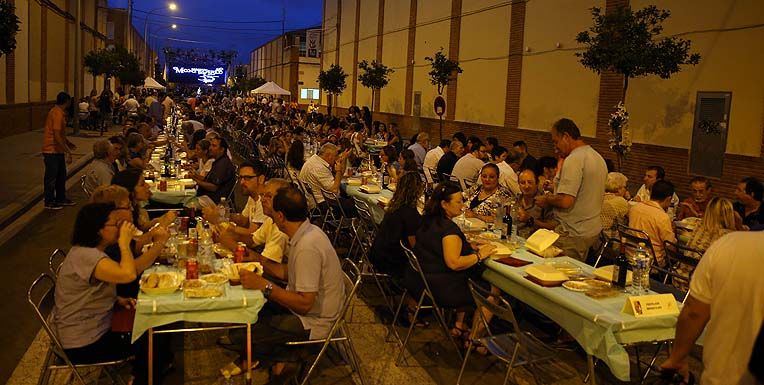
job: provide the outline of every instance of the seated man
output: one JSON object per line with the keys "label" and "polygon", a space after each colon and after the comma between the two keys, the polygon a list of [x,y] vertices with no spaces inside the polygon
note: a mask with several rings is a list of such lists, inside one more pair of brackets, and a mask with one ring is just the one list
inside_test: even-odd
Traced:
{"label": "seated man", "polygon": [[685,218],[692,217],[703,218],[708,203],[712,197],[712,186],[710,181],[704,177],[694,177],[690,183],[692,194],[692,196],[682,201],[679,207],[676,219],[681,220]]}
{"label": "seated man", "polygon": [[[321,188],[339,195],[341,182],[346,166],[346,160],[350,152],[348,151],[338,155],[339,148],[333,144],[327,143],[322,146],[317,154],[315,154],[306,161],[299,173],[299,179],[308,185],[312,191],[316,203],[321,204],[325,201],[321,191]],[[334,172],[332,170],[333,166]]]}
{"label": "seated man", "polygon": [[738,184],[735,193],[737,202],[735,202],[734,207],[735,211],[742,219],[742,224],[755,231],[764,229],[764,204],[761,203],[764,196],[764,187],[759,179],[752,177],[748,177],[741,180]]}
{"label": "seated man", "polygon": [[451,175],[461,180],[465,180],[467,182],[476,182],[479,173],[485,163],[482,159],[485,157],[485,145],[476,138],[474,138],[472,142],[472,151],[459,159],[454,166]]}
{"label": "seated man", "polygon": [[217,137],[210,140],[210,147],[209,152],[214,161],[211,170],[204,176],[194,172],[189,176],[196,181],[198,185],[197,195],[201,196],[205,195],[210,197],[215,203],[219,203],[221,197],[228,197],[234,186],[236,181],[235,168],[231,160],[226,154],[228,149],[228,145],[225,139]]}
{"label": "seated man", "polygon": [[[651,191],[653,184],[657,181],[665,179],[665,170],[660,166],[649,166],[646,170],[643,178],[644,184],[639,189],[633,199],[636,202],[650,201]],[[674,192],[668,211],[670,218],[673,219],[675,215],[675,211],[680,202],[678,197]]]}
{"label": "seated man", "polygon": [[96,141],[93,145],[93,160],[86,174],[85,186],[91,193],[98,187],[111,184],[111,180],[115,173],[114,161],[118,158],[119,154],[113,145],[106,139]]}
{"label": "seated man", "polygon": [[644,231],[650,239],[655,255],[655,259],[660,266],[665,266],[665,251],[663,245],[664,241],[676,242],[676,238],[672,224],[672,221],[666,211],[671,203],[674,192],[674,185],[667,181],[659,180],[652,184],[650,200],[640,202],[629,210],[629,227]]}
{"label": "seated man", "polygon": [[415,155],[415,160],[418,168],[421,168],[423,166],[426,155],[429,145],[429,135],[425,132],[420,132],[417,136],[416,143],[409,145],[408,149],[413,151]]}
{"label": "seated man", "polygon": [[252,328],[253,354],[258,358],[273,361],[272,375],[282,377],[294,374],[294,365],[285,371],[285,362],[300,362],[304,360],[305,347],[285,347],[285,343],[289,341],[326,338],[332,325],[339,316],[345,299],[343,275],[339,259],[327,235],[308,220],[308,210],[306,198],[296,187],[279,188],[273,199],[273,219],[278,228],[289,237],[288,263],[284,264],[261,258],[266,274],[287,282],[287,286],[282,288],[254,273],[241,270],[242,288],[260,290],[269,301],[259,314],[258,321]]}
{"label": "seated man", "polygon": [[434,171],[437,167],[438,162],[445,153],[449,152],[449,147],[451,144],[451,140],[445,139],[440,142],[439,146],[433,148],[427,152],[424,158],[423,167]]}
{"label": "seated man", "polygon": [[455,140],[451,142],[450,151],[444,154],[437,163],[436,169],[437,175],[447,174],[451,174],[453,170],[454,166],[458,160],[462,155],[464,151],[464,146],[459,140]]}
{"label": "seated man", "polygon": [[[251,236],[267,218],[264,213],[262,202],[260,196],[261,190],[265,182],[265,174],[266,170],[264,165],[259,161],[255,163],[244,162],[240,165],[238,171],[238,177],[239,183],[243,192],[247,197],[247,202],[244,208],[240,214],[231,214],[230,218],[230,222],[234,224],[233,232],[240,235],[242,239],[249,239]],[[208,221],[216,225],[220,223],[220,217],[216,207],[205,207],[203,211],[204,218]]]}
{"label": "seated man", "polygon": [[503,146],[494,146],[490,154],[494,163],[497,165],[500,171],[499,176],[499,184],[508,189],[516,196],[521,194],[521,189],[518,180],[518,176],[509,164],[514,160],[514,156],[510,157],[509,151]]}
{"label": "seated man", "polygon": [[[238,242],[244,242],[249,248],[247,256],[245,258],[246,261],[258,261],[266,258],[277,263],[281,263],[288,247],[288,237],[273,223],[273,198],[279,189],[289,187],[291,182],[283,179],[270,179],[260,189],[263,197],[257,202],[262,201],[261,209],[263,213],[263,221],[249,237],[244,237],[231,228],[227,228],[222,231],[218,241],[230,250],[235,250]],[[251,249],[262,246],[262,251],[258,252]],[[248,171],[245,169],[242,173],[247,175]]]}
{"label": "seated man", "polygon": [[610,172],[607,176],[601,214],[604,234],[609,238],[617,238],[617,225],[625,225],[627,215],[630,209],[630,206],[627,200],[629,196],[626,187],[628,180],[626,176],[621,173],[615,172]]}

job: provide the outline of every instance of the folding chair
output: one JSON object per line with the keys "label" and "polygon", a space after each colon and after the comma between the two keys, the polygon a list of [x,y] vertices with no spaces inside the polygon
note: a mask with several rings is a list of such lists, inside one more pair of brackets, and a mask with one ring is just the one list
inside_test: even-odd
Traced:
{"label": "folding chair", "polygon": [[[116,370],[112,372],[111,370],[128,362],[130,358],[120,360],[94,363],[90,364],[73,364],[66,354],[62,345],[48,323],[47,319],[54,304],[55,280],[52,276],[46,273],[42,273],[32,284],[28,290],[27,297],[28,302],[32,307],[43,328],[50,339],[51,344],[46,356],[42,375],[40,379],[40,383],[47,383],[52,372],[56,370],[67,369],[71,370],[78,382],[83,385],[87,384],[80,370],[86,368],[102,368],[113,384],[115,381],[120,384],[124,383]],[[63,360],[63,364],[59,363]]]}
{"label": "folding chair", "polygon": [[89,197],[92,195],[92,191],[89,189],[87,181],[88,173],[84,173],[80,178],[80,186],[82,190],[83,190],[87,197]]}
{"label": "folding chair", "polygon": [[604,231],[600,233],[600,242],[601,246],[597,254],[596,260],[593,265],[594,268],[597,268],[603,257],[608,260],[614,260],[613,256],[611,255],[614,245],[621,243],[618,239],[611,238],[606,235]]}
{"label": "folding chair", "polygon": [[[666,272],[667,274],[664,283],[673,283],[674,280],[685,282],[688,288],[690,279],[702,256],[701,252],[697,250],[679,245],[679,244],[668,241],[664,241],[664,248],[667,261]],[[685,275],[678,270],[682,264],[689,268],[689,274]]]}
{"label": "folding chair", "polygon": [[[298,179],[296,179],[295,183],[305,196],[308,202],[308,206],[313,208],[309,208],[309,216],[312,223],[316,220],[322,220],[323,215],[314,195],[313,194],[312,190],[308,184],[304,183]],[[323,230],[323,223],[320,224]]]}
{"label": "folding chair", "polygon": [[66,257],[66,253],[58,248],[54,250],[49,258],[49,271],[54,280],[57,280],[60,269],[63,262]]}
{"label": "folding chair", "polygon": [[[485,337],[478,338],[473,334],[478,329],[474,327],[456,384],[459,385],[470,354],[475,345],[479,343],[486,347],[489,352],[508,365],[503,384],[507,384],[512,370],[516,367],[527,365],[532,366],[541,361],[549,360],[554,357],[555,351],[530,333],[521,329],[512,309],[509,303],[500,296],[495,296],[493,301],[488,298],[492,296],[490,292],[474,284],[470,279],[468,286],[477,306],[477,314],[487,333]],[[493,334],[488,323],[483,314],[483,309],[488,310],[497,317],[511,324],[513,328],[512,332],[497,335]],[[535,370],[529,370],[533,376],[536,383],[541,384],[537,377]]]}
{"label": "folding chair", "polygon": [[337,194],[322,188],[321,193],[325,201],[328,205],[327,213],[330,212],[339,212],[339,217],[336,221],[336,226],[334,230],[334,236],[333,243],[336,247],[339,235],[343,230],[347,231],[352,230],[350,226],[353,220],[346,214]]}
{"label": "folding chair", "polygon": [[664,275],[666,274],[666,270],[661,267],[658,263],[652,243],[648,235],[644,231],[618,224],[617,228],[618,236],[626,245],[626,248],[631,251],[636,250],[639,244],[643,243],[645,248],[651,256],[652,262],[652,268]]}
{"label": "folding chair", "polygon": [[[396,366],[400,365],[400,360],[405,359],[405,349],[417,320],[420,309],[431,309],[447,338],[454,346],[460,358],[463,358],[459,344],[455,341],[448,328],[443,310],[437,303],[432,292],[415,254],[401,242],[400,243],[408,259],[409,265],[420,277],[422,284],[422,292],[420,296],[406,335],[401,344],[401,349],[396,359]],[[398,316],[405,300],[406,291],[405,290],[392,321],[392,328],[396,335],[395,325]],[[426,297],[432,305],[422,305]]]}
{"label": "folding chair", "polygon": [[331,343],[341,343],[342,348],[347,354],[348,361],[356,373],[362,385],[365,384],[361,369],[360,361],[354,348],[353,343],[346,327],[346,317],[354,299],[357,290],[361,282],[361,274],[357,265],[350,260],[346,259],[342,263],[343,273],[343,278],[346,297],[337,319],[333,324],[327,337],[323,339],[289,342],[285,344],[289,346],[314,345],[321,344],[321,349],[300,382],[300,385],[305,385]]}

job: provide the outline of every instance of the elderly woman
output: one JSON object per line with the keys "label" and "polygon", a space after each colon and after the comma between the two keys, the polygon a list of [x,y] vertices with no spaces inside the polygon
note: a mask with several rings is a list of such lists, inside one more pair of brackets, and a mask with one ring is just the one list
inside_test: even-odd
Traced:
{"label": "elderly woman", "polygon": [[[421,226],[416,233],[416,242],[413,250],[419,261],[420,266],[438,304],[445,308],[458,309],[452,334],[461,337],[468,328],[464,320],[466,308],[474,308],[475,304],[468,287],[468,279],[478,282],[483,282],[481,276],[484,269],[481,262],[496,252],[492,244],[470,244],[462,232],[452,219],[461,214],[464,202],[459,186],[449,183],[442,183],[436,187],[431,197],[426,204]],[[413,270],[407,264],[404,276],[404,285],[413,296],[418,297],[422,291],[422,283],[418,273]]]}
{"label": "elderly woman", "polygon": [[[732,202],[726,198],[714,197],[709,202],[700,224],[692,233],[692,235],[686,246],[703,254],[713,242],[725,235],[729,233],[737,230],[738,225],[736,224],[735,213]],[[676,287],[684,291],[689,290],[689,277],[693,270],[692,267],[686,264],[680,263],[676,272],[682,275],[688,277],[687,281],[675,279],[671,283]]]}
{"label": "elderly woman", "polygon": [[610,172],[607,176],[601,214],[603,229],[605,235],[609,238],[617,238],[617,225],[624,225],[628,223],[626,217],[630,208],[628,201],[629,197],[629,193],[626,187],[628,179],[624,174],[617,172]]}
{"label": "elderly woman", "polygon": [[517,226],[518,235],[523,238],[528,238],[532,233],[541,228],[553,230],[559,223],[554,219],[553,211],[548,208],[544,208],[535,204],[535,197],[540,194],[538,187],[538,179],[533,170],[529,169],[525,169],[518,175],[518,179],[521,192],[521,196],[516,203],[518,205],[517,218],[518,221]]}
{"label": "elderly woman", "polygon": [[[128,308],[134,307],[135,301],[117,296],[116,284],[132,282],[137,276],[135,262],[130,244],[135,228],[130,222],[124,220],[121,213],[125,209],[117,209],[113,204],[101,203],[90,203],[81,208],[75,221],[72,239],[72,247],[61,265],[55,288],[55,301],[51,317],[51,325],[69,358],[74,364],[83,364],[121,359],[136,354],[132,373],[138,377],[134,383],[146,383],[146,348],[141,344],[131,345],[130,340],[111,330],[112,317],[116,305]],[[122,256],[120,261],[116,262],[109,258],[104,250],[111,245],[118,245]]]}
{"label": "elderly woman", "polygon": [[141,207],[150,199],[152,194],[149,185],[146,183],[141,170],[129,169],[124,171],[117,173],[112,180],[112,184],[124,187],[129,192],[132,208],[133,222],[135,226],[143,231],[147,231],[154,225],[158,223],[162,226],[166,227],[174,221],[177,216],[176,211],[169,211],[160,217],[153,220],[149,219],[148,212]]}
{"label": "elderly woman", "polygon": [[499,184],[499,167],[491,162],[483,166],[480,173],[480,183],[476,183],[464,193],[468,205],[468,209],[464,214],[470,218],[478,218],[485,222],[490,223],[494,222],[497,208],[506,205],[512,197],[511,192],[507,189]]}

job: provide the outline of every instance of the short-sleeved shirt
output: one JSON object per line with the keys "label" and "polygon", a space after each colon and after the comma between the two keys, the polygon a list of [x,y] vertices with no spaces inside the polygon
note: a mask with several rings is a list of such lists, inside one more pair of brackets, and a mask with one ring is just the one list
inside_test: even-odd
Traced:
{"label": "short-sleeved shirt", "polygon": [[264,220],[252,236],[253,242],[256,245],[264,245],[264,249],[260,254],[271,260],[281,263],[288,248],[288,236],[279,230],[270,217],[265,216]]}
{"label": "short-sleeved shirt", "polygon": [[263,211],[262,204],[262,200],[258,198],[256,202],[252,197],[248,197],[247,203],[241,213],[242,216],[249,218],[250,223],[264,223],[268,218]]}
{"label": "short-sleeved shirt", "polygon": [[764,263],[764,232],[733,232],[719,239],[711,245],[702,258],[692,277],[690,285],[690,295],[699,301],[710,305],[711,313],[705,331],[703,358],[704,371],[700,380],[701,385],[756,384],[747,368],[755,340],[764,318],[764,277],[761,273],[761,267]]}
{"label": "short-sleeved shirt", "polygon": [[423,167],[428,168],[431,170],[435,170],[440,159],[444,154],[444,150],[439,146],[437,146],[427,152],[424,158]]}
{"label": "short-sleeved shirt", "polygon": [[229,157],[225,155],[222,155],[213,162],[210,172],[204,177],[204,181],[217,185],[218,187],[216,191],[207,191],[200,186],[197,192],[198,196],[206,195],[210,197],[215,203],[219,202],[221,197],[227,197],[233,188],[235,183],[235,168]]}
{"label": "short-sleeved shirt", "polygon": [[53,329],[65,349],[70,349],[86,346],[95,342],[103,335],[110,330],[113,309],[116,299],[116,285],[96,280],[93,275],[96,266],[101,259],[109,258],[105,253],[95,248],[74,246],[70,250],[61,266],[55,289],[55,303],[51,317]]}
{"label": "short-sleeved shirt", "polygon": [[309,184],[317,203],[323,203],[324,199],[321,193],[321,188],[328,190],[334,185],[334,176],[330,166],[327,161],[326,161],[317,154],[315,154],[308,159],[303,166],[299,175],[299,179],[304,182]]}
{"label": "short-sleeved shirt", "polygon": [[115,174],[115,166],[103,159],[96,159],[91,163],[89,171],[87,174],[85,183],[91,191],[98,187],[111,184],[111,180]]}
{"label": "short-sleeved shirt", "polygon": [[128,98],[123,104],[123,105],[128,113],[137,113],[138,110],[140,105],[138,101],[137,100],[133,98]]}
{"label": "short-sleeved shirt", "polygon": [[65,132],[65,125],[66,123],[64,110],[58,106],[54,106],[48,113],[45,123],[43,140],[42,153],[49,154],[61,154],[65,153],[65,149],[55,141],[55,135]]}
{"label": "short-sleeved shirt", "polygon": [[[535,220],[550,221],[554,219],[553,209],[549,208],[546,208],[536,205],[535,201],[531,201],[530,205],[526,205],[521,196],[518,201],[521,207],[525,210],[527,214]],[[517,224],[517,231],[519,236],[523,238],[527,238],[540,228],[538,225],[528,226],[528,222],[522,222]]]}
{"label": "short-sleeved shirt", "polygon": [[574,149],[565,159],[557,181],[555,193],[569,195],[575,198],[573,205],[567,209],[555,208],[554,212],[562,227],[566,231],[572,236],[593,237],[600,233],[602,229],[601,212],[607,174],[607,167],[601,155],[589,145],[584,145]]}
{"label": "short-sleeved shirt", "polygon": [[[679,207],[680,201],[676,193],[674,193],[669,207],[667,210],[669,217],[673,220],[675,217],[677,208]],[[643,184],[638,190],[634,198],[639,197],[640,201],[645,202],[650,200],[651,191]]]}
{"label": "short-sleeved shirt", "polygon": [[409,236],[415,236],[421,221],[421,216],[415,207],[404,206],[392,212],[386,212],[373,243],[370,256],[371,261],[378,270],[384,273],[392,274],[396,277],[401,277],[408,262],[403,250],[400,245],[400,240],[410,247],[408,239]]}
{"label": "short-sleeved shirt", "polygon": [[759,210],[747,215],[745,213],[745,206],[741,204],[736,202],[734,206],[735,211],[739,214],[743,220],[743,224],[747,226],[753,230],[762,230],[764,227],[764,202],[759,206]]}
{"label": "short-sleeved shirt", "polygon": [[499,169],[499,184],[510,191],[513,194],[517,195],[521,194],[518,180],[518,176],[512,167],[504,161],[496,164]]}
{"label": "short-sleeved shirt", "polygon": [[630,209],[629,203],[621,196],[610,193],[606,193],[604,196],[601,214],[603,230],[608,237],[612,238],[617,236],[617,225],[626,225],[626,218]]}
{"label": "short-sleeved shirt", "polygon": [[451,174],[455,177],[461,180],[474,181],[476,180],[480,171],[485,164],[483,160],[476,158],[472,153],[468,153],[459,159],[454,166]]}
{"label": "short-sleeved shirt", "polygon": [[305,329],[310,331],[310,339],[326,338],[333,323],[338,317],[345,298],[344,279],[338,256],[327,235],[318,227],[305,220],[289,241],[288,262],[288,279],[287,290],[296,292],[317,293],[313,307],[304,315],[296,314],[300,319]]}
{"label": "short-sleeved shirt", "polygon": [[458,159],[458,158],[454,152],[450,151],[442,156],[438,162],[436,170],[438,174],[451,174]]}
{"label": "short-sleeved shirt", "polygon": [[648,201],[646,202],[640,202],[631,208],[628,215],[629,219],[629,227],[644,231],[649,237],[659,265],[664,266],[665,262],[665,254],[663,242],[667,240],[671,242],[676,242],[676,238],[670,217],[656,201]]}

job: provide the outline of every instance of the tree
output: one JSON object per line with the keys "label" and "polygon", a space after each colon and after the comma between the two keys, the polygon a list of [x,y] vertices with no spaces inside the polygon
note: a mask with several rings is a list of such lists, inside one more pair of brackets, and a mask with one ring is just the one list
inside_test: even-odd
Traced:
{"label": "tree", "polygon": [[100,49],[100,50],[88,52],[83,59],[83,63],[89,72],[93,77],[93,90],[96,90],[96,80],[97,76],[104,75],[104,89],[106,89],[108,79],[114,75],[118,63],[116,62],[117,58],[113,51],[106,49]]}
{"label": "tree", "polygon": [[121,83],[132,86],[140,86],[144,84],[146,73],[140,69],[140,63],[137,57],[132,53],[128,51],[122,46],[118,46],[114,49],[115,61],[114,76],[118,78]]}
{"label": "tree", "polygon": [[16,47],[16,35],[20,30],[19,26],[20,20],[15,13],[15,8],[14,4],[5,0],[0,0],[0,56],[10,54]]}
{"label": "tree", "polygon": [[336,64],[332,64],[328,71],[321,70],[318,77],[319,88],[323,91],[327,93],[327,104],[329,117],[330,117],[333,104],[332,98],[342,93],[346,87],[346,79],[348,76],[340,66]]}
{"label": "tree", "polygon": [[438,95],[442,95],[443,90],[456,75],[463,72],[457,61],[450,60],[444,55],[442,46],[439,51],[435,53],[434,57],[425,57],[425,60],[431,62],[431,70],[429,73],[430,79],[432,84],[437,86]]}
{"label": "tree", "polygon": [[374,60],[370,63],[364,60],[359,63],[358,67],[364,72],[358,78],[363,86],[372,89],[372,94],[371,107],[373,112],[374,106],[375,94],[389,83],[389,78],[387,77],[395,71],[382,64]]}
{"label": "tree", "polygon": [[622,99],[624,103],[629,79],[649,75],[657,75],[665,80],[681,70],[680,65],[690,64],[695,65],[701,60],[698,53],[689,54],[691,41],[676,37],[657,38],[663,31],[662,23],[670,16],[670,12],[652,5],[634,12],[628,7],[620,7],[611,13],[604,14],[600,8],[590,8],[594,24],[588,31],[579,32],[575,41],[585,45],[584,51],[575,53],[585,67],[599,74],[604,71],[611,71],[624,76]]}
{"label": "tree", "polygon": [[628,128],[628,113],[625,106],[625,99],[630,79],[650,75],[656,75],[665,80],[681,70],[680,65],[697,65],[700,60],[700,55],[696,53],[690,54],[691,41],[677,37],[659,37],[663,30],[662,24],[670,15],[670,11],[658,9],[654,4],[635,12],[629,7],[619,7],[612,12],[605,13],[598,7],[591,8],[593,25],[589,30],[578,33],[576,37],[577,42],[585,45],[584,51],[575,53],[583,66],[599,74],[607,70],[623,76],[621,100],[609,120],[610,137],[610,148],[616,153],[619,169],[631,146],[630,130]]}

